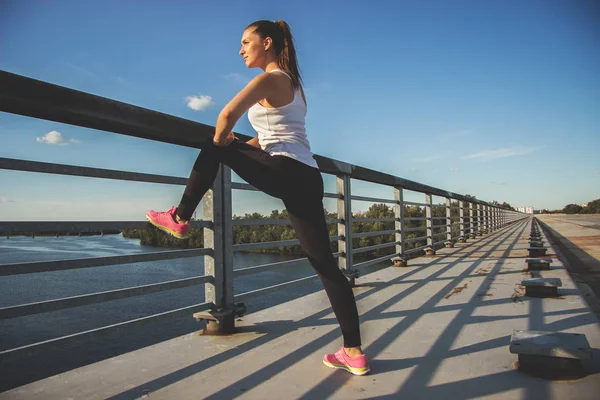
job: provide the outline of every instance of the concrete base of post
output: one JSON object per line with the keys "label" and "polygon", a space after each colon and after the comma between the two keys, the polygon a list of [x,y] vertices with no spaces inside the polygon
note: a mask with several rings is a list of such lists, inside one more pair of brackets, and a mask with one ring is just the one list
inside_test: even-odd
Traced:
{"label": "concrete base of post", "polygon": [[428,247],[424,249],[426,257],[427,256],[432,256],[436,255],[436,254],[435,250],[431,247]]}
{"label": "concrete base of post", "polygon": [[470,239],[475,239],[476,237],[477,236],[473,233],[472,232],[469,236]]}
{"label": "concrete base of post", "polygon": [[192,316],[197,320],[203,320],[207,321],[207,325],[201,334],[208,335],[226,335],[235,333],[235,316],[241,316],[245,313],[246,309],[245,305],[242,303],[236,303],[233,309],[222,309],[212,310],[195,313]]}
{"label": "concrete base of post", "polygon": [[392,263],[393,261],[393,266],[396,267],[406,267],[407,265],[407,259],[398,256],[398,257],[391,258]]}
{"label": "concrete base of post", "polygon": [[466,238],[461,236],[462,237],[460,237],[457,239],[458,243],[466,243],[467,241],[467,239]]}
{"label": "concrete base of post", "polygon": [[483,232],[482,231],[478,231],[477,234],[477,236],[482,236],[483,234]]}
{"label": "concrete base of post", "polygon": [[450,241],[445,241],[447,242],[444,242],[445,247],[448,248],[454,248],[454,242]]}
{"label": "concrete base of post", "polygon": [[542,257],[546,255],[546,253],[547,249],[542,247],[538,248],[534,247],[532,247],[528,249],[529,255],[529,257]]}

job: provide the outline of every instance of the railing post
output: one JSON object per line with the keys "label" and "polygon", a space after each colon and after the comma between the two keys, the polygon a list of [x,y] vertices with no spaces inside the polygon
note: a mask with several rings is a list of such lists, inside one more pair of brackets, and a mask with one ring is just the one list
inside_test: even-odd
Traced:
{"label": "railing post", "polygon": [[[452,242],[452,228],[451,207],[451,200],[448,196],[446,199],[446,240],[450,242]],[[448,245],[445,246],[449,247]]]}
{"label": "railing post", "polygon": [[354,273],[352,269],[353,265],[352,244],[352,222],[351,199],[351,183],[349,175],[338,175],[336,178],[337,193],[339,196],[337,200],[337,217],[342,221],[338,223],[338,235],[343,237],[338,242],[338,251],[342,253],[338,259],[338,264],[339,268],[344,270],[345,275],[349,277],[351,285],[354,286],[355,280]]}
{"label": "railing post", "polygon": [[483,231],[484,234],[487,234],[489,230],[489,206],[487,205],[482,205]]}
{"label": "railing post", "polygon": [[195,318],[208,320],[206,333],[230,333],[234,332],[235,318],[233,287],[233,258],[232,205],[231,168],[221,165],[213,186],[206,194],[203,199],[204,207],[204,220],[212,222],[212,227],[204,228],[204,247],[213,249],[213,254],[204,257],[205,269],[205,274],[214,277],[214,284],[205,284],[205,302],[211,302],[216,306],[209,312],[196,314]]}
{"label": "railing post", "polygon": [[435,254],[435,250],[433,246],[433,224],[432,199],[432,195],[428,193],[425,193],[426,224],[427,240],[427,245],[430,250],[426,249],[426,253],[429,255]]}
{"label": "railing post", "polygon": [[469,202],[469,223],[470,227],[469,231],[470,231],[469,235],[471,239],[474,239],[476,237],[476,233],[474,230],[474,204],[471,202]]}
{"label": "railing post", "polygon": [[464,219],[465,218],[464,213],[464,201],[460,200],[459,203],[459,219],[460,223],[459,227],[460,231],[459,238],[460,236],[459,242],[463,243],[466,242],[466,233]]}
{"label": "railing post", "polygon": [[407,261],[404,252],[405,235],[404,224],[404,213],[403,192],[403,188],[399,186],[394,186],[394,197],[395,203],[394,207],[395,227],[396,232],[395,235],[395,241],[400,243],[396,245],[396,253],[401,259],[400,263]]}
{"label": "railing post", "polygon": [[499,209],[498,207],[494,207],[494,230],[498,230],[499,228]]}
{"label": "railing post", "polygon": [[477,203],[476,206],[476,214],[477,226],[477,230],[476,234],[477,236],[481,236],[483,234],[482,229],[482,219],[481,204]]}

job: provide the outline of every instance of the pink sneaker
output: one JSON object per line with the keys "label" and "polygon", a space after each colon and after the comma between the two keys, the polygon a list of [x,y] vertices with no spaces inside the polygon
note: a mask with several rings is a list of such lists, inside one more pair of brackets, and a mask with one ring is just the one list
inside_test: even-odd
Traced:
{"label": "pink sneaker", "polygon": [[343,369],[355,375],[366,375],[370,370],[368,364],[367,357],[365,354],[355,357],[349,357],[342,346],[335,354],[326,354],[323,359],[323,363],[330,368]]}
{"label": "pink sneaker", "polygon": [[150,223],[165,232],[170,234],[175,237],[179,239],[184,239],[188,237],[189,224],[182,224],[176,223],[174,219],[175,217],[176,207],[172,207],[172,208],[165,212],[158,212],[151,210],[146,213],[146,217]]}

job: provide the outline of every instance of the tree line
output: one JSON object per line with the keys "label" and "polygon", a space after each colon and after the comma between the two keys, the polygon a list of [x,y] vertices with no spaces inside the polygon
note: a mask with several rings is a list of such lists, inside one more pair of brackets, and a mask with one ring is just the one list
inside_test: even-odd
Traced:
{"label": "tree line", "polygon": [[572,214],[600,214],[600,199],[597,199],[590,202],[584,207],[578,204],[570,204],[566,205],[563,209],[559,210],[548,210],[546,209],[542,210],[542,213],[547,213],[551,214],[555,213]]}
{"label": "tree line", "polygon": [[[296,235],[291,225],[235,225],[233,229],[233,244],[240,244],[268,242],[296,239]],[[129,238],[139,238],[142,245],[162,247],[185,248],[203,248],[203,228],[191,228],[189,240],[179,240],[157,229],[137,230],[123,230],[123,236]],[[394,207],[383,203],[371,205],[367,211],[353,213],[352,233],[388,231],[395,229],[395,221],[380,221],[366,222],[359,219],[371,218],[378,219],[395,218]],[[423,230],[416,230],[405,233],[405,239],[411,239],[426,236],[426,220],[412,220],[412,218],[423,218],[427,215],[424,206],[404,206],[404,218],[403,225],[404,229],[421,228]],[[387,243],[395,241],[395,233],[364,237],[353,238],[352,245],[354,249]],[[234,216],[232,220],[283,219],[288,219],[288,213],[285,209],[280,211],[274,209],[268,217],[258,213],[248,213],[242,216]],[[357,254],[357,259],[379,257],[395,253],[395,246],[386,247],[361,254]],[[304,254],[299,245],[283,246],[265,250],[255,250],[263,252],[279,252],[293,254]],[[446,232],[446,218],[433,220],[433,234]],[[432,218],[446,217],[446,205],[432,205]],[[420,247],[426,244],[426,238],[406,244],[405,250]],[[332,223],[328,225],[330,236],[338,236],[337,223]],[[459,221],[459,209],[451,209],[451,218],[453,223]],[[338,241],[331,241],[331,252],[338,252]],[[337,219],[337,213],[330,213],[324,210],[327,219]],[[456,236],[460,226],[453,226],[453,236]],[[465,210],[465,221],[468,225],[468,210]],[[445,237],[441,235],[433,239],[436,241],[441,240]],[[452,207],[458,207],[458,202],[453,202]]]}

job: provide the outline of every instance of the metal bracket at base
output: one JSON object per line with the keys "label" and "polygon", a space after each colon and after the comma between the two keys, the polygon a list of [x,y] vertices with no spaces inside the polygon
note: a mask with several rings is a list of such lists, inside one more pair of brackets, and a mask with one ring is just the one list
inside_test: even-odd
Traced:
{"label": "metal bracket at base", "polygon": [[360,271],[357,269],[348,270],[346,269],[342,269],[343,274],[349,279],[355,279],[359,278],[360,274]]}
{"label": "metal bracket at base", "polygon": [[215,321],[221,323],[227,318],[229,318],[233,316],[240,317],[244,315],[246,311],[246,307],[243,302],[239,302],[234,304],[233,309],[229,309],[221,308],[205,311],[200,312],[193,314],[193,317],[198,320],[202,320]]}

